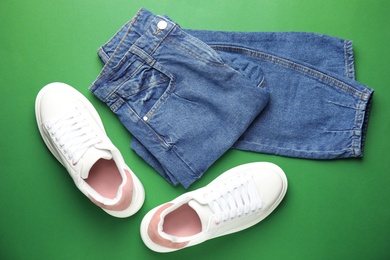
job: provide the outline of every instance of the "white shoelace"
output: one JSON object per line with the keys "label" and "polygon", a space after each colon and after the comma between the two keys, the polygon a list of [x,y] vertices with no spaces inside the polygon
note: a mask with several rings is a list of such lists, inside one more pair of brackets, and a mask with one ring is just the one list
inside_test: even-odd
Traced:
{"label": "white shoelace", "polygon": [[252,212],[255,212],[262,207],[262,202],[257,190],[256,184],[252,178],[237,177],[209,192],[207,198],[209,206],[215,215],[215,220],[218,225],[222,221],[226,221],[237,217],[241,217],[244,214],[248,214]]}
{"label": "white shoelace", "polygon": [[73,111],[68,113],[53,121],[46,124],[47,129],[51,135],[56,141],[64,152],[68,159],[71,160],[72,164],[76,164],[79,160],[82,157],[89,147],[99,142],[99,140],[96,134],[91,127],[86,121],[86,120],[80,113],[77,108]]}

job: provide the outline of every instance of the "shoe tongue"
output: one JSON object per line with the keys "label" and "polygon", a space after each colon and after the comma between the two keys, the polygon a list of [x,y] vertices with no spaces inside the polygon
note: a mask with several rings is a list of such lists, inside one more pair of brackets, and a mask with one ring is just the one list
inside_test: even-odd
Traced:
{"label": "shoe tongue", "polygon": [[100,159],[104,159],[108,160],[112,159],[112,155],[110,151],[110,150],[99,148],[95,146],[91,146],[85,153],[82,158],[82,161],[81,176],[83,179],[87,179],[89,175],[90,170],[95,163]]}
{"label": "shoe tongue", "polygon": [[199,217],[201,222],[202,228],[202,230],[206,230],[208,228],[212,215],[214,214],[209,207],[208,204],[203,204],[199,202],[196,200],[192,200],[188,202],[188,204],[191,208],[195,210]]}

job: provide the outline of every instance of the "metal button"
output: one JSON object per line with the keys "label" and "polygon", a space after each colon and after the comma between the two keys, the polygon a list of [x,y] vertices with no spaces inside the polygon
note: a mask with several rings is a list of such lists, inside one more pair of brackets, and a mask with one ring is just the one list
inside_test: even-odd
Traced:
{"label": "metal button", "polygon": [[157,26],[160,30],[164,30],[167,26],[167,22],[163,20],[162,20],[158,22]]}

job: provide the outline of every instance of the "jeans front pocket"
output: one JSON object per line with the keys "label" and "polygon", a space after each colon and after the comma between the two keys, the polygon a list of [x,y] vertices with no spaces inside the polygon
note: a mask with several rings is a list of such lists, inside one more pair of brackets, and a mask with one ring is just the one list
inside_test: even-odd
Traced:
{"label": "jeans front pocket", "polygon": [[126,81],[116,90],[116,94],[123,98],[132,109],[137,113],[139,117],[145,120],[151,117],[153,113],[164,101],[169,95],[172,84],[172,79],[160,69],[158,69],[147,64],[144,64],[139,67],[134,75]]}

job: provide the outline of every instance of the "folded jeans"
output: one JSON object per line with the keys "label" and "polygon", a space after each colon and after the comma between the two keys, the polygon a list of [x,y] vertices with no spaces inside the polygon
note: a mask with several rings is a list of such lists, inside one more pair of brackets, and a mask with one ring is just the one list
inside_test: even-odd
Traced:
{"label": "folded jeans", "polygon": [[89,89],[110,107],[133,136],[131,147],[173,185],[180,184],[187,188],[196,180],[221,156],[230,148],[294,157],[313,159],[327,159],[362,157],[373,90],[355,80],[352,41],[314,33],[284,32],[275,33],[253,32],[232,32],[184,30],[167,16],[157,16],[142,8],[136,16],[123,26],[98,52],[104,66],[101,72]]}

